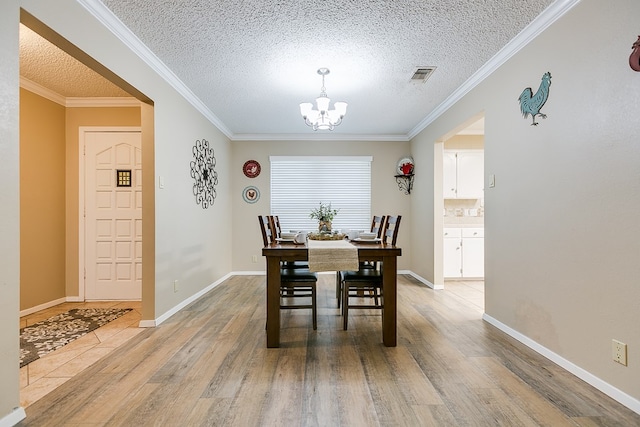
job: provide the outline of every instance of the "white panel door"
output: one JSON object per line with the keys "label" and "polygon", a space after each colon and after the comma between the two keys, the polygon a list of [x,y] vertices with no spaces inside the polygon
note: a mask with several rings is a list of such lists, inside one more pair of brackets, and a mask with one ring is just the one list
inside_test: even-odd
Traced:
{"label": "white panel door", "polygon": [[[85,296],[86,300],[141,300],[142,266],[142,224],[141,137],[139,132],[87,132],[85,136]],[[130,187],[125,179],[118,184],[118,170],[124,171],[124,179],[130,170]]]}

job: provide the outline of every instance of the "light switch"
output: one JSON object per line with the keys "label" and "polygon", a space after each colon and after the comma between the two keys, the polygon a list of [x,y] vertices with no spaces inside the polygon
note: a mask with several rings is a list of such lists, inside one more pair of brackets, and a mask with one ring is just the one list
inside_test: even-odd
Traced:
{"label": "light switch", "polygon": [[489,186],[490,188],[494,188],[495,186],[495,176],[494,174],[490,174],[489,177]]}

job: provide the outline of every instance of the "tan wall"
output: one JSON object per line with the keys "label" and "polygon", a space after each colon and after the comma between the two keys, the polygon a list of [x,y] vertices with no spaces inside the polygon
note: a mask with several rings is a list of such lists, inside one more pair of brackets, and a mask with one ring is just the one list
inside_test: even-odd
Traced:
{"label": "tan wall", "polygon": [[[328,154],[338,156],[373,156],[372,169],[372,214],[398,214],[403,216],[397,244],[404,250],[398,261],[398,269],[408,269],[411,262],[411,234],[410,208],[412,196],[399,191],[394,177],[398,160],[409,154],[409,143],[395,142],[366,142],[324,141],[320,143],[305,141],[262,141],[244,142],[236,141],[232,145],[233,218],[233,271],[265,271],[265,261],[261,254],[262,242],[257,219],[258,215],[270,214],[270,171],[269,156],[297,155],[302,156],[322,156]],[[262,166],[260,175],[255,178],[247,178],[242,171],[243,164],[250,159],[257,160]],[[260,200],[253,204],[246,203],[242,197],[242,190],[249,185],[256,186],[261,192]],[[258,263],[251,262],[253,255],[257,256]],[[415,169],[423,167],[418,164]]]}
{"label": "tan wall", "polygon": [[26,90],[21,90],[21,252],[21,310],[31,308],[67,297],[79,295],[78,232],[79,175],[78,142],[80,126],[140,126],[140,111],[139,107],[81,108],[66,108]]}
{"label": "tan wall", "polygon": [[64,264],[65,242],[65,152],[64,107],[25,90],[20,90],[20,231],[21,238],[20,255],[20,309],[29,308],[65,297],[65,273]]}
{"label": "tan wall", "polygon": [[[428,127],[413,140],[412,151],[417,164],[434,162],[434,143],[462,123],[484,111],[485,117],[485,308],[487,316],[536,343],[542,349],[614,387],[637,403],[640,399],[640,289],[639,285],[640,223],[637,218],[640,207],[640,146],[636,127],[640,116],[640,74],[631,70],[628,64],[631,45],[637,38],[637,18],[640,14],[640,3],[635,0],[621,0],[613,7],[599,0],[583,0]],[[517,99],[524,88],[531,86],[536,92],[544,72],[551,71],[552,79],[548,101],[542,110],[548,117],[535,126],[522,117]],[[611,355],[612,338],[628,343],[628,367],[613,363]],[[413,212],[433,210],[434,190],[414,199]],[[429,226],[415,229],[414,252],[428,246]],[[413,269],[429,274],[434,268],[414,263]],[[486,186],[488,174],[496,174],[496,188]],[[421,176],[417,185],[427,185],[429,177]],[[589,46],[586,56],[575,46]]]}
{"label": "tan wall", "polygon": [[65,119],[66,141],[66,170],[65,174],[66,184],[66,250],[65,254],[66,288],[66,296],[79,296],[79,261],[78,257],[79,245],[79,230],[78,226],[79,214],[79,128],[90,126],[109,127],[140,126],[141,122],[140,107],[75,107],[66,109]]}

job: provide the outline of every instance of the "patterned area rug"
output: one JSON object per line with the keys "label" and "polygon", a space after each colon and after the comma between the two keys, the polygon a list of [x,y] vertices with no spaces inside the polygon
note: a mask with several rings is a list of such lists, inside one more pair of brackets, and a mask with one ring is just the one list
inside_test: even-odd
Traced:
{"label": "patterned area rug", "polygon": [[73,309],[21,329],[20,334],[20,368],[59,348],[112,321],[131,311],[133,309],[101,308],[91,308],[89,309]]}

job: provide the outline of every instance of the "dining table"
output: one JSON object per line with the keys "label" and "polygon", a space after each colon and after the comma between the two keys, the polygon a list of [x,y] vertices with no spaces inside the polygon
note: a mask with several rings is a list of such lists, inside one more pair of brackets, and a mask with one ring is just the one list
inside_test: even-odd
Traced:
{"label": "dining table", "polygon": [[[357,249],[359,261],[377,261],[382,263],[381,268],[383,279],[383,289],[384,301],[382,309],[382,343],[388,347],[395,347],[397,343],[397,257],[402,255],[401,248],[379,241],[357,241],[353,240],[349,242]],[[292,261],[309,261],[309,249],[308,244],[298,244],[286,241],[277,241],[263,248],[262,253],[266,260],[266,282],[267,348],[276,348],[280,346],[280,291],[281,281],[280,270],[283,262]]]}

